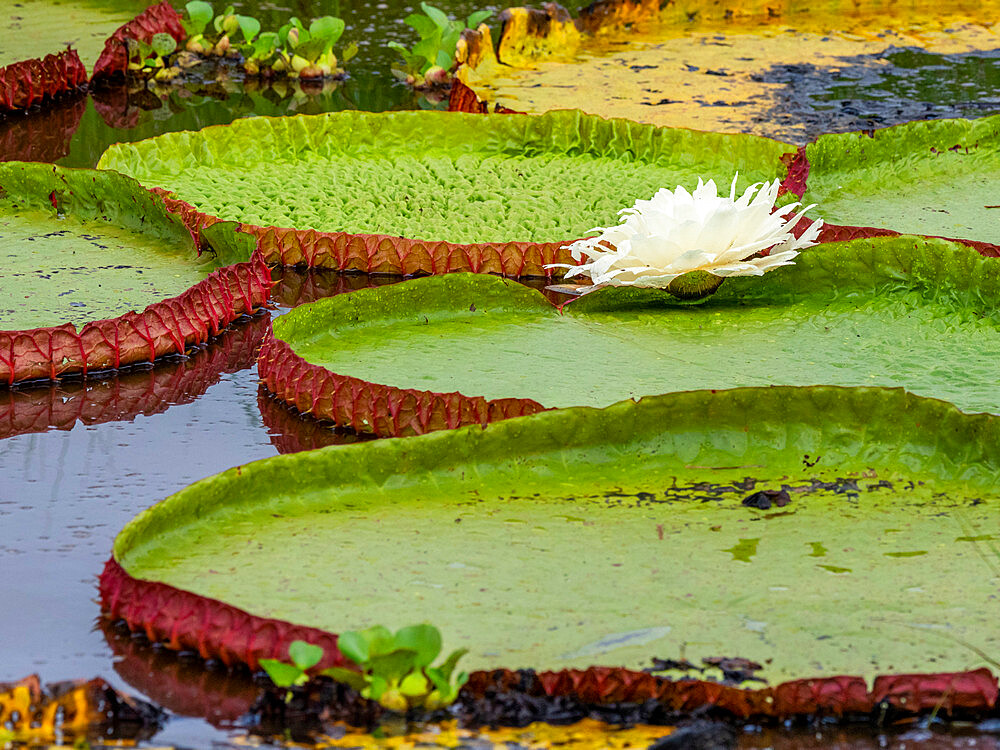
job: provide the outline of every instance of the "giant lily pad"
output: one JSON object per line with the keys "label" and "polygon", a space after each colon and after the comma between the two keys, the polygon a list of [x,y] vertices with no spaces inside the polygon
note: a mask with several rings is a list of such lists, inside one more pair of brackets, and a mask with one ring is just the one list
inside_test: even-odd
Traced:
{"label": "giant lily pad", "polygon": [[[643,666],[652,658],[739,656],[763,664],[767,680],[973,668],[1000,649],[996,618],[1000,417],[963,414],[950,405],[895,389],[775,388],[688,392],[619,403],[602,410],[576,408],[405,440],[334,447],[256,462],[198,482],[137,516],[119,535],[101,586],[105,610],[171,645],[254,665],[259,657],[283,654],[289,637],[307,637],[327,645],[326,663],[341,661],[326,634],[381,623],[391,627],[431,620],[446,634],[446,647],[469,647],[469,668]],[[784,498],[769,509],[753,494],[784,489]]]}
{"label": "giant lily pad", "polygon": [[948,120],[912,123],[871,132],[824,135],[805,149],[810,167],[805,200],[821,204],[824,218],[834,223],[884,228],[902,232],[954,237],[1000,245],[1000,121],[1000,115],[974,120]]}
{"label": "giant lily pad", "polygon": [[118,144],[107,149],[98,165],[133,176],[148,187],[162,188],[191,206],[184,213],[194,226],[206,222],[206,215],[243,223],[243,229],[258,236],[271,262],[397,273],[467,270],[522,275],[547,275],[544,264],[569,255],[559,247],[595,227],[615,222],[618,210],[664,185],[695,184],[699,177],[729,182],[738,169],[742,184],[785,176],[781,157],[794,148],[766,139],[671,130],[561,111],[540,117],[484,117],[442,112],[403,112],[384,114],[340,112],[310,117],[247,119],[193,133],[171,133],[134,144]]}
{"label": "giant lily pad", "polygon": [[[64,169],[40,164],[11,162],[0,164],[0,230],[4,270],[0,274],[0,383],[117,366],[183,350],[187,344],[200,342],[243,313],[252,311],[266,300],[270,277],[259,256],[254,265],[244,262],[226,268],[213,253],[199,255],[191,235],[177,218],[167,212],[160,200],[131,179],[109,172]],[[253,248],[250,242],[235,260],[248,261]]]}
{"label": "giant lily pad", "polygon": [[105,40],[120,26],[134,17],[146,5],[135,0],[113,0],[109,2],[95,2],[91,0],[0,0],[0,67],[30,59],[39,59],[70,47],[76,49],[89,68],[93,66],[104,46]]}
{"label": "giant lily pad", "polygon": [[403,434],[574,405],[604,406],[624,398],[682,390],[772,384],[805,385],[821,384],[903,386],[917,393],[945,399],[966,410],[1000,412],[1000,401],[992,374],[1000,349],[997,311],[1000,298],[1000,265],[966,247],[939,240],[900,236],[820,245],[796,257],[796,264],[758,277],[729,278],[703,305],[686,305],[663,293],[625,288],[597,290],[558,310],[537,292],[496,278],[471,276],[424,278],[381,289],[364,290],[302,306],[274,322],[274,337],[265,343],[258,366],[268,388],[300,410],[374,434]]}

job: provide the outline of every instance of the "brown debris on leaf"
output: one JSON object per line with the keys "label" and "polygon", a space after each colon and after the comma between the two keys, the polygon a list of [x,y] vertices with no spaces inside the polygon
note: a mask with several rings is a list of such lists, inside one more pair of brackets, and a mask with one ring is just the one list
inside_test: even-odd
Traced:
{"label": "brown debris on leaf", "polygon": [[66,735],[82,738],[99,735],[104,739],[113,738],[132,741],[150,737],[161,728],[164,718],[162,712],[152,705],[118,692],[100,678],[53,683],[43,686],[36,674],[14,683],[0,683],[0,728],[4,728],[12,735],[15,742],[47,742]]}
{"label": "brown debris on leaf", "polygon": [[733,684],[737,685],[747,681],[767,682],[763,678],[757,677],[754,673],[764,668],[761,664],[741,657],[704,657],[701,662],[707,667],[719,669],[723,674],[723,684]]}

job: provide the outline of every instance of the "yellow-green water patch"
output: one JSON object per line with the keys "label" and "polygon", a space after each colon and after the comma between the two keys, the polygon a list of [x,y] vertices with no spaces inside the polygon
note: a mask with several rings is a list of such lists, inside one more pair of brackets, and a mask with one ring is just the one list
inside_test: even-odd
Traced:
{"label": "yellow-green water patch", "polygon": [[[906,13],[876,12],[875,7],[845,7],[843,3],[808,3],[793,9],[773,7],[755,14],[740,4],[725,7],[733,18],[710,17],[721,5],[668,3],[660,23],[651,18],[631,25],[627,31],[606,28],[594,37],[584,37],[579,50],[550,50],[556,54],[528,61],[508,54],[501,65],[462,66],[457,75],[483,99],[519,111],[537,113],[574,107],[595,115],[623,117],[656,125],[735,133],[751,133],[804,144],[821,133],[926,118],[990,111],[977,102],[961,107],[962,94],[932,85],[914,92],[910,84],[921,75],[892,54],[925,52],[938,77],[955,84],[963,93],[981,86],[985,98],[992,98],[988,72],[957,67],[945,55],[968,54],[988,71],[992,66],[992,53],[1000,41],[992,22],[997,8],[970,4],[931,9],[907,7]],[[874,89],[885,77],[896,84],[881,102]],[[517,44],[501,44],[501,56]]]}

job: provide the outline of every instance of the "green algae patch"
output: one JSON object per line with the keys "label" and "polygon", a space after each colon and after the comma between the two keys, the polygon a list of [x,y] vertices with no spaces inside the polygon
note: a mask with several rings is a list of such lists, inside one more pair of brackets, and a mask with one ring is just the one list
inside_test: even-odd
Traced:
{"label": "green algae patch", "polygon": [[885,228],[901,232],[960,238],[1000,244],[1000,198],[996,189],[1000,175],[1000,115],[974,120],[946,120],[911,123],[872,132],[825,135],[805,148],[810,165],[805,201],[819,203],[824,219],[831,223]]}
{"label": "green algae patch", "polygon": [[[782,388],[688,392],[623,402],[601,410],[577,408],[414,438],[341,446],[248,464],[197,483],[139,515],[115,540],[115,558],[133,578],[174,586],[264,616],[335,632],[382,623],[392,628],[420,621],[434,622],[446,637],[445,648],[468,647],[467,668],[611,665],[637,668],[659,658],[739,656],[767,665],[762,675],[773,683],[803,677],[969,669],[1000,651],[995,625],[1000,568],[997,545],[1000,420],[988,415],[965,415],[944,402],[912,396],[901,389]],[[790,502],[764,510],[743,504],[759,491],[786,489]],[[157,622],[172,632],[190,624]]]}
{"label": "green algae patch", "polygon": [[151,303],[181,294],[218,267],[209,253],[199,259],[192,238],[180,222],[166,211],[161,201],[132,180],[114,173],[56,168],[46,165],[9,162],[0,166],[0,330],[30,329],[72,323],[78,327],[86,322],[117,317],[132,310],[142,310]]}
{"label": "green algae patch", "polygon": [[430,112],[367,113],[339,112],[325,115],[284,118],[251,118],[193,133],[169,133],[146,141],[109,147],[98,166],[131,175],[148,187],[163,187],[205,214],[253,225],[394,236],[459,243],[518,241],[546,242],[579,238],[594,227],[618,222],[618,211],[666,185],[695,185],[699,177],[729,183],[738,169],[741,186],[785,176],[781,156],[795,149],[789,145],[751,136],[727,136],[661,128],[561,111],[538,117],[485,117],[456,113]]}
{"label": "green algae patch", "polygon": [[561,314],[535,291],[496,278],[452,275],[368,290],[303,306],[274,321],[274,333],[301,358],[337,374],[396,388],[485,397],[530,399],[547,407],[604,406],[625,398],[676,391],[772,384],[792,385],[903,386],[915,393],[945,399],[968,411],[1000,411],[993,373],[1000,350],[997,309],[1000,298],[1000,265],[965,247],[938,240],[905,237],[861,240],[818,246],[799,255],[794,264],[758,277],[729,279],[701,305],[681,304],[665,293],[625,288],[597,290],[565,306]]}

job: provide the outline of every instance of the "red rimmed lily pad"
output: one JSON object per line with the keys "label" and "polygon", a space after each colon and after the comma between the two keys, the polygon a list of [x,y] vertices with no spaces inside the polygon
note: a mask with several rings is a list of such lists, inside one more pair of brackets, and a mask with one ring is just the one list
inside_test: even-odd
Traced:
{"label": "red rimmed lily pad", "polygon": [[262,315],[230,327],[207,346],[182,359],[160,363],[155,368],[119,373],[102,378],[44,384],[36,388],[18,388],[0,391],[0,440],[17,435],[46,432],[55,429],[68,431],[78,424],[91,425],[117,421],[131,421],[140,415],[147,416],[163,412],[171,406],[194,401],[225,374],[245,369],[254,362],[264,333],[269,329],[269,320]]}
{"label": "red rimmed lily pad", "polygon": [[788,169],[780,159],[794,147],[754,136],[731,136],[662,128],[562,111],[535,117],[485,117],[443,112],[337,113],[309,117],[251,118],[193,133],[170,133],[139,143],[114,145],[101,157],[100,166],[133,176],[146,186],[167,191],[170,205],[194,229],[220,219],[241,223],[241,229],[257,237],[268,262],[395,274],[471,271],[516,276],[552,276],[546,264],[572,260],[562,246],[597,226],[615,222],[619,209],[667,184],[696,184],[698,177],[729,183],[738,169],[742,185],[783,176]]}
{"label": "red rimmed lily pad", "polygon": [[969,411],[1000,411],[1000,401],[992,385],[992,358],[1000,355],[1000,332],[995,321],[1000,282],[997,263],[957,244],[911,236],[825,244],[806,250],[790,265],[757,277],[732,278],[700,305],[684,304],[663,292],[625,288],[598,289],[558,309],[537,292],[510,281],[474,275],[417,279],[381,289],[364,290],[302,306],[273,322],[274,335],[265,340],[257,366],[267,389],[299,410],[352,429],[384,436],[413,434],[576,405],[605,406],[620,399],[680,390],[739,387],[760,384],[807,385],[819,384],[903,386],[923,395],[944,398]]}
{"label": "red rimmed lily pad", "polygon": [[56,11],[52,5],[39,0],[16,2],[0,1],[0,16],[5,18],[0,25],[0,113],[23,110],[85,88],[89,81],[88,67],[93,67],[93,79],[98,80],[126,72],[127,63],[124,38],[135,38],[148,43],[155,33],[168,33],[179,42],[185,35],[178,14],[166,0],[145,10],[133,18],[133,6],[129,4],[61,3]]}
{"label": "red rimmed lily pad", "polygon": [[[578,408],[402,441],[378,441],[267,459],[203,480],[142,513],[120,534],[100,585],[104,611],[169,647],[254,667],[260,658],[283,657],[291,640],[302,638],[325,647],[323,666],[342,662],[334,633],[380,622],[390,626],[432,620],[445,634],[446,648],[469,647],[468,667],[490,671],[473,677],[470,690],[503,676],[494,667],[538,668],[543,691],[597,702],[654,698],[687,710],[713,704],[742,716],[872,712],[881,700],[911,712],[940,706],[985,712],[997,703],[996,679],[983,667],[998,646],[992,609],[997,584],[991,544],[997,520],[998,417],[963,414],[950,405],[894,389],[777,387],[678,393],[598,409]],[[766,685],[749,690],[638,673],[652,658],[699,661],[726,655],[756,662]],[[766,506],[754,498],[783,494],[786,500]]]}
{"label": "red rimmed lily pad", "polygon": [[1000,238],[1000,115],[974,120],[947,120],[916,122],[875,131],[824,135],[804,149],[809,165],[804,201],[819,203],[825,219],[834,224],[961,239],[985,248],[995,255]]}
{"label": "red rimmed lily pad", "polygon": [[166,211],[161,200],[130,179],[110,172],[65,169],[41,164],[10,162],[0,164],[0,233],[3,237],[4,265],[0,311],[0,383],[54,378],[153,360],[166,354],[183,353],[188,345],[202,343],[241,315],[253,312],[266,302],[270,283],[268,268],[249,242],[224,258],[213,253],[199,254],[191,236],[180,221]]}

